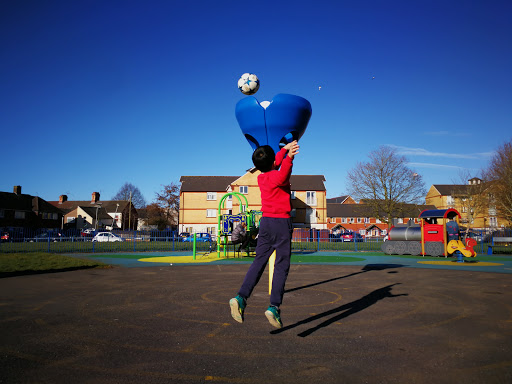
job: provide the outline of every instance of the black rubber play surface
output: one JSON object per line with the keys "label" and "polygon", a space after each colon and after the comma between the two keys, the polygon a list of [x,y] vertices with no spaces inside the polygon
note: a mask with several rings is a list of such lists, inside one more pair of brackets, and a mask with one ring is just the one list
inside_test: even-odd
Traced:
{"label": "black rubber play surface", "polygon": [[236,293],[248,268],[247,264],[162,266],[92,270],[15,277],[0,279],[0,328],[1,342],[0,383],[199,383],[212,381],[222,383],[512,383],[512,283],[509,274],[462,270],[408,268],[398,264],[336,265],[292,265],[282,308],[283,330],[274,330],[263,315],[268,303],[268,275],[264,275],[248,304],[244,325],[231,320],[228,302]]}

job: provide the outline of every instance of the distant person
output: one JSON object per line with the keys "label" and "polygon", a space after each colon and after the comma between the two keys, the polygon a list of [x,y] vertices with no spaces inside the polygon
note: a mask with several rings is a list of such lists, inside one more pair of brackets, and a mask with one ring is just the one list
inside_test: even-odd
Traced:
{"label": "distant person", "polygon": [[459,240],[460,238],[460,232],[459,227],[456,221],[452,218],[446,223],[446,228],[448,237],[448,241],[455,240]]}
{"label": "distant person", "polygon": [[276,256],[270,300],[270,305],[264,314],[272,326],[282,329],[282,323],[280,315],[280,307],[284,293],[284,289],[290,266],[291,248],[291,242],[293,229],[292,220],[290,215],[291,207],[291,196],[290,177],[292,172],[293,160],[298,153],[299,147],[296,141],[284,146],[276,155],[271,147],[267,145],[258,147],[254,152],[252,158],[255,167],[262,172],[258,177],[258,184],[261,193],[262,209],[262,216],[260,223],[256,249],[256,256],[247,273],[237,296],[229,301],[232,317],[241,324],[244,320],[244,313],[246,302],[262,275],[272,253],[276,250]]}
{"label": "distant person", "polygon": [[242,252],[246,252],[248,244],[249,244],[250,238],[249,234],[247,232],[247,224],[244,222],[240,222],[235,228],[232,232],[231,239],[232,243],[234,244],[238,244],[240,243],[241,245],[239,250]]}

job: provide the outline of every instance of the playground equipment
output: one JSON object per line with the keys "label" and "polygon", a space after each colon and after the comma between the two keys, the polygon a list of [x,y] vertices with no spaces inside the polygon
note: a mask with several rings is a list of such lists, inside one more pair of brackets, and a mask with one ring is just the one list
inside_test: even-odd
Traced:
{"label": "playground equipment", "polygon": [[243,133],[253,150],[263,145],[270,145],[277,154],[280,148],[288,143],[301,138],[305,131],[312,113],[312,109],[309,101],[299,96],[287,94],[277,94],[271,102],[263,102],[260,104],[254,96],[244,98],[237,103],[235,111],[236,118]]}
{"label": "playground equipment", "polygon": [[[221,248],[223,248],[223,254],[225,258],[227,255],[227,248],[229,244],[228,238],[231,234],[236,222],[246,223],[248,232],[250,233],[257,229],[261,215],[261,211],[253,211],[253,210],[237,213],[239,214],[222,214],[221,212],[225,209],[224,205],[226,200],[230,196],[236,197],[239,203],[240,210],[241,212],[243,206],[248,207],[248,203],[247,199],[244,195],[237,192],[229,192],[224,195],[219,202],[218,211],[217,251],[219,259],[221,254]],[[242,198],[245,203],[245,206],[242,202]]]}
{"label": "playground equipment", "polygon": [[448,241],[446,223],[452,219],[459,223],[460,217],[460,213],[454,209],[441,209],[439,210],[425,210],[419,214],[420,224],[412,224],[412,220],[406,225],[394,226],[390,229],[389,236],[389,240],[384,242],[381,248],[386,254],[396,254],[401,255],[405,254],[416,255],[443,256],[447,257],[455,252],[459,252],[466,257],[476,257],[476,252],[472,249],[476,242],[474,239],[466,238],[466,245],[459,240],[454,240]]}

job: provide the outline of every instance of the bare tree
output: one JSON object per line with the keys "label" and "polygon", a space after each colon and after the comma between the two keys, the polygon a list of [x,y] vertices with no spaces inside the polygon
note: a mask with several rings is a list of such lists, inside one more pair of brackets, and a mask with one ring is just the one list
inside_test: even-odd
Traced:
{"label": "bare tree", "polygon": [[174,183],[163,186],[161,193],[156,193],[156,204],[163,210],[166,222],[171,226],[177,226],[178,222],[178,216],[180,200],[180,186]]}
{"label": "bare tree", "polygon": [[365,203],[368,214],[381,220],[390,226],[393,218],[398,215],[406,204],[419,204],[423,202],[426,194],[426,189],[421,175],[407,167],[407,159],[397,154],[396,150],[388,146],[382,146],[368,154],[369,161],[364,163],[358,163],[355,168],[349,171],[347,177],[349,193],[354,197]]}
{"label": "bare tree", "polygon": [[129,201],[130,199],[135,208],[142,208],[146,206],[146,201],[142,194],[138,188],[132,184],[127,181],[119,190],[117,193],[112,199],[113,200]]}
{"label": "bare tree", "polygon": [[506,219],[510,225],[512,222],[512,141],[509,141],[500,146],[492,158],[488,167],[484,172],[484,176],[487,181],[489,181],[489,189],[491,194],[491,198],[494,203],[499,217]]}

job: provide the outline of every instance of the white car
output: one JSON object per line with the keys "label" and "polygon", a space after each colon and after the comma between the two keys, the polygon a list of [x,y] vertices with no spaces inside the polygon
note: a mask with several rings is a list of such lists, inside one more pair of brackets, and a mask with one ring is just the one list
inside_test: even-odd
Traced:
{"label": "white car", "polygon": [[110,242],[123,241],[125,240],[121,237],[110,232],[101,232],[99,233],[93,237],[92,241],[95,242]]}

